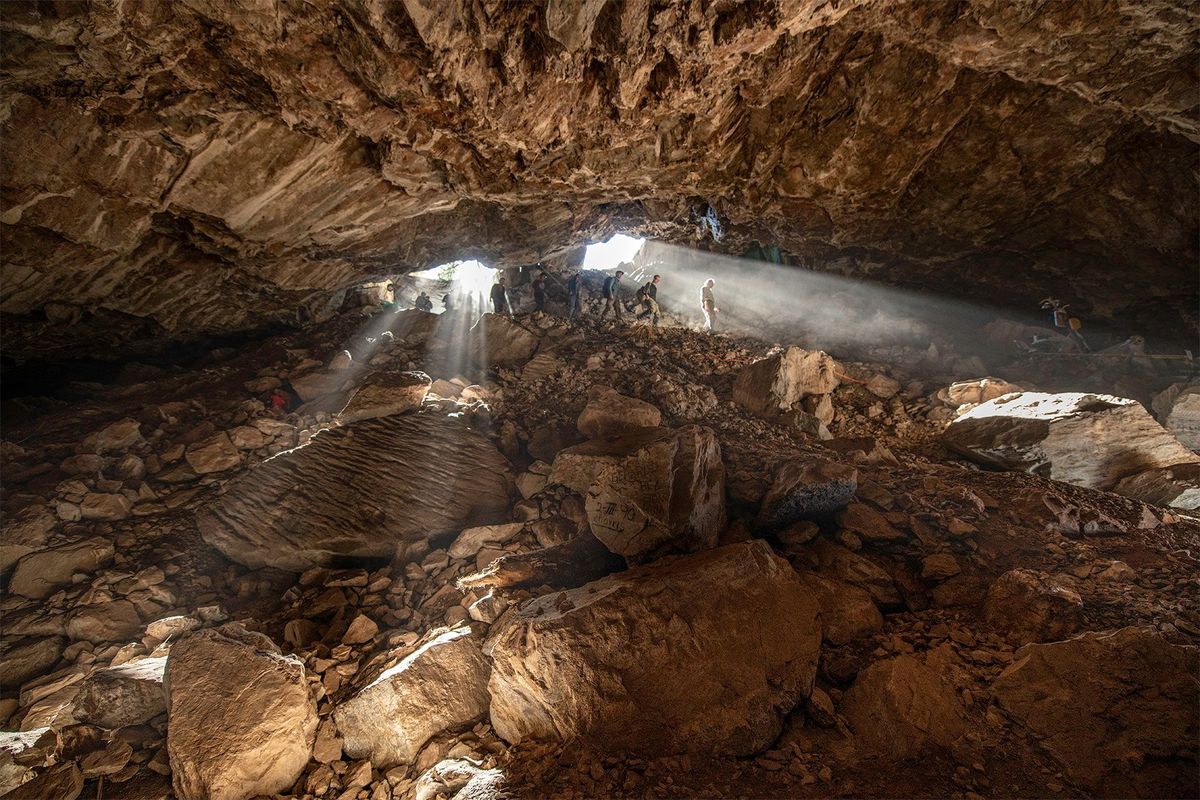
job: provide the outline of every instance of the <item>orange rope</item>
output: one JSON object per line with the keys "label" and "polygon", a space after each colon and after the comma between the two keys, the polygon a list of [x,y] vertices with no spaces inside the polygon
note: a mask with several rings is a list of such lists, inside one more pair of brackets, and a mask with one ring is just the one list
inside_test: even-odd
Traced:
{"label": "orange rope", "polygon": [[853,378],[835,371],[835,374],[839,379],[856,383],[863,385],[869,385],[868,382]]}

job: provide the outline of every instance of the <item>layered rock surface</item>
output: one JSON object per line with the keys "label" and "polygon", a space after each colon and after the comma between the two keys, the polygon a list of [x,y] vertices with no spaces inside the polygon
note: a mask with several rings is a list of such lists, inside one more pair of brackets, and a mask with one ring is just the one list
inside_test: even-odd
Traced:
{"label": "layered rock surface", "polygon": [[365,421],[319,434],[306,446],[274,458],[247,474],[200,516],[199,525],[205,539],[233,559],[250,565],[300,569],[344,556],[390,556],[399,542],[457,530],[472,522],[500,521],[508,511],[507,465],[492,443],[463,423],[434,415],[405,415]]}
{"label": "layered rock surface", "polygon": [[[1076,295],[1084,312],[1156,325],[1156,317],[1195,320],[1197,115],[1190,67],[1196,52],[1193,10],[1177,0],[1111,5],[910,4],[899,8],[804,1],[727,7],[613,2],[506,6],[344,3],[313,9],[271,3],[248,10],[215,1],[148,6],[16,5],[6,14],[4,85],[6,312],[31,313],[19,343],[26,352],[78,344],[85,333],[175,336],[323,317],[331,294],[366,276],[449,261],[467,250],[521,264],[621,227],[689,243],[719,233],[721,249],[774,241],[814,266],[1024,304],[1047,293]],[[38,337],[73,319],[76,337]]]}

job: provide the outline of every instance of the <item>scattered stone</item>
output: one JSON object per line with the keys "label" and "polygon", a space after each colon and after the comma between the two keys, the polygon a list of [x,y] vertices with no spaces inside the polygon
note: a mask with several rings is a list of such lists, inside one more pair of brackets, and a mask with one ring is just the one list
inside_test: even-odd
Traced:
{"label": "scattered stone", "polygon": [[113,730],[147,722],[167,710],[163,679],[166,662],[166,656],[140,658],[120,665],[97,670],[82,680],[75,702],[74,715],[78,721]]}
{"label": "scattered stone", "polygon": [[342,639],[343,644],[352,645],[361,644],[371,641],[379,631],[379,626],[369,617],[363,614],[358,614],[351,622]]}
{"label": "scattered stone", "polygon": [[479,526],[463,530],[447,550],[447,554],[453,559],[464,559],[472,557],[485,545],[499,546],[505,544],[518,534],[525,527],[523,523],[503,523],[503,524]]}
{"label": "scattered stone", "polygon": [[143,441],[140,431],[140,422],[127,418],[111,424],[99,431],[90,435],[83,440],[82,451],[99,453],[122,452]]}
{"label": "scattered stone", "polygon": [[47,673],[60,660],[67,643],[61,636],[49,636],[15,640],[6,637],[0,649],[0,683],[9,688],[17,687],[34,678]]}
{"label": "scattered stone", "polygon": [[926,580],[941,581],[959,574],[961,569],[955,557],[948,553],[936,553],[925,557],[922,561],[921,577]]}
{"label": "scattered stone", "polygon": [[121,642],[137,638],[142,629],[142,623],[134,604],[127,600],[122,599],[79,608],[67,619],[66,630],[69,638],[74,641],[89,641],[94,643]]}
{"label": "scattered stone", "polygon": [[836,647],[870,637],[882,630],[883,617],[870,594],[860,587],[803,570],[798,572],[798,577],[809,593],[816,601],[820,609],[823,640]]}
{"label": "scattered stone", "polygon": [[132,510],[132,503],[124,494],[111,494],[90,492],[86,494],[80,504],[81,517],[86,520],[113,521],[128,518]]}
{"label": "scattered stone", "polygon": [[963,405],[972,405],[987,402],[1012,393],[1024,391],[1021,387],[998,378],[986,377],[981,379],[956,382],[943,391],[944,397],[940,391],[938,396],[948,405],[955,407]]}

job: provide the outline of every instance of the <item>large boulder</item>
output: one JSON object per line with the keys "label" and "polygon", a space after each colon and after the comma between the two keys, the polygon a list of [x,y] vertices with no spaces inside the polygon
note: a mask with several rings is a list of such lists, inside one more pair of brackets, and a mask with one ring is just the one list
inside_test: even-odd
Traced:
{"label": "large boulder", "polygon": [[883,617],[869,593],[860,587],[808,571],[800,571],[798,577],[819,606],[823,639],[831,645],[838,646],[869,637],[883,629]]}
{"label": "large boulder", "polygon": [[363,420],[400,414],[420,408],[432,383],[431,377],[421,372],[377,372],[369,377],[353,393],[339,417],[341,424],[347,424]]}
{"label": "large boulder", "polygon": [[29,598],[43,599],[48,597],[64,584],[70,583],[73,575],[79,573],[88,574],[113,559],[115,553],[112,541],[101,537],[93,538],[27,554],[18,560],[9,583],[9,591]]}
{"label": "large boulder", "polygon": [[771,416],[797,408],[805,397],[812,395],[825,395],[834,391],[840,383],[840,366],[824,351],[808,351],[793,346],[773,355],[750,364],[739,373],[733,386],[733,401],[750,412],[766,416]]}
{"label": "large boulder", "polygon": [[348,756],[357,759],[368,758],[376,768],[412,763],[427,741],[442,731],[471,723],[487,714],[489,702],[487,687],[490,669],[468,627],[446,631],[368,681],[348,700],[340,704],[334,712],[337,726],[343,738],[343,749]]}
{"label": "large boulder", "polygon": [[1083,603],[1079,594],[1063,586],[1050,576],[1025,569],[1015,569],[1001,575],[989,588],[984,605],[984,621],[999,631],[1015,645],[1064,639],[1079,630],[1083,619]]}
{"label": "large boulder", "polygon": [[1187,797],[1195,795],[1200,745],[1200,727],[1198,723],[1200,659],[1198,648],[1173,645],[1150,628],[1126,628],[1110,633],[1086,633],[1069,641],[1028,645],[1017,652],[1014,661],[992,684],[992,693],[998,704],[1036,734],[1044,746],[1058,758],[1071,778],[1091,794],[1108,797]]}
{"label": "large boulder", "polygon": [[583,586],[532,600],[494,628],[485,648],[493,660],[491,721],[498,734],[512,743],[527,739],[582,740],[611,752],[652,756],[683,752],[746,756],[768,746],[780,733],[784,716],[812,691],[821,636],[816,604],[787,563],[772,554],[766,543],[758,539],[636,568]]}
{"label": "large boulder", "polygon": [[188,463],[197,474],[205,474],[223,471],[238,466],[241,462],[242,457],[239,450],[226,433],[222,431],[206,440],[190,445],[184,455]]}
{"label": "large boulder", "polygon": [[1200,380],[1185,384],[1174,384],[1156,396],[1152,402],[1152,407],[1159,422],[1183,444],[1194,451],[1200,451]]}
{"label": "large boulder", "polygon": [[1150,469],[1200,460],[1152,418],[1137,401],[1105,395],[1073,393],[1052,394],[1027,392],[1008,395],[979,405],[954,420],[944,432],[944,441],[950,448],[979,463],[997,469],[1025,471],[1080,486],[1105,490],[1113,488],[1123,477]]}
{"label": "large boulder", "polygon": [[755,530],[764,534],[775,533],[800,520],[809,520],[830,514],[846,506],[853,499],[857,486],[857,472],[853,467],[821,460],[792,460],[784,463],[777,471],[771,487],[762,502],[754,523]]}
{"label": "large boulder", "polygon": [[677,429],[653,428],[611,440],[587,442],[558,452],[547,482],[566,486],[585,496],[585,510],[593,534],[613,552],[637,560],[669,544],[670,549],[695,550],[714,547],[726,521],[724,468],[718,443],[713,430],[695,425]]}
{"label": "large boulder", "polygon": [[197,516],[203,538],[233,560],[254,567],[270,566],[297,571],[341,557],[391,557],[398,542],[453,532],[475,523],[494,522],[507,517],[509,506],[507,462],[485,436],[458,420],[433,413],[420,413],[369,420],[320,433],[308,445],[279,455],[242,475],[225,494],[206,506]]}
{"label": "large boulder", "polygon": [[914,757],[929,749],[949,748],[966,731],[965,715],[952,683],[945,676],[946,652],[935,651],[923,657],[904,655],[873,663],[859,674],[855,682],[844,696],[841,709],[861,746],[871,755],[898,760]]}
{"label": "large boulder", "polygon": [[987,377],[980,379],[955,382],[945,389],[939,391],[937,397],[949,406],[971,405],[986,402],[1011,393],[1023,391],[1021,387],[998,378]]}
{"label": "large boulder", "polygon": [[654,428],[661,425],[662,415],[658,408],[643,401],[625,396],[608,387],[593,387],[589,392],[589,401],[577,419],[577,429],[588,439],[610,439],[636,432],[643,428]]}
{"label": "large boulder", "polygon": [[539,345],[539,338],[508,316],[488,313],[481,316],[470,330],[470,342],[472,355],[481,366],[518,366],[531,359]]}
{"label": "large boulder", "polygon": [[147,656],[118,665],[96,670],[83,679],[75,700],[74,716],[78,721],[113,730],[147,722],[167,710],[166,696],[163,686],[163,678],[166,665],[166,656]]}
{"label": "large boulder", "polygon": [[315,705],[309,693],[303,664],[293,657],[284,656],[268,637],[232,624],[191,634],[175,643],[167,660],[164,680],[168,699],[168,727],[167,744],[175,793],[180,800],[238,800],[284,792],[294,784],[308,762],[318,722]]}

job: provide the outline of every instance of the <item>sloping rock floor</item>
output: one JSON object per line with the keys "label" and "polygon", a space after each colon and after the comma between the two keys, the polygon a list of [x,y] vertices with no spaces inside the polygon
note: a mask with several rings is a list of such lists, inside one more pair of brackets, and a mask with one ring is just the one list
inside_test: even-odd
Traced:
{"label": "sloping rock floor", "polygon": [[[1059,730],[1038,730],[1016,703],[997,696],[997,679],[1045,635],[1038,626],[1062,622],[1066,635],[1131,628],[1193,655],[1200,640],[1200,522],[1184,514],[1026,474],[984,472],[946,453],[936,441],[950,414],[937,398],[938,379],[888,366],[843,362],[826,441],[792,419],[755,418],[731,402],[733,382],[743,368],[773,351],[768,343],[686,331],[523,315],[517,322],[539,339],[537,355],[488,372],[478,371],[404,311],[394,319],[348,315],[327,328],[213,354],[190,372],[132,369],[117,385],[75,385],[76,401],[28,400],[3,443],[5,594],[1,714],[11,732],[0,755],[0,778],[13,797],[169,797],[187,754],[175,703],[123,701],[124,719],[99,723],[79,690],[107,667],[167,660],[173,642],[232,620],[270,640],[246,645],[240,632],[225,638],[270,659],[273,646],[298,659],[315,712],[310,728],[301,709],[291,730],[309,731],[312,756],[292,784],[271,789],[287,796],[371,800],[444,797],[1082,796],[1096,794],[1172,794],[1180,774],[1195,774],[1195,734],[1150,757],[1176,765],[1139,783],[1099,755],[1087,763],[1064,761]],[[857,492],[848,510],[810,522],[805,534],[769,536],[772,548],[802,573],[832,582],[841,634],[826,631],[813,685],[766,750],[747,756],[613,754],[592,743],[505,742],[472,704],[414,736],[411,763],[373,763],[341,732],[335,710],[402,661],[423,654],[448,626],[481,641],[509,609],[586,581],[550,571],[507,583],[475,579],[501,556],[512,558],[571,540],[587,520],[581,496],[545,482],[556,452],[584,440],[574,425],[592,386],[606,386],[659,408],[665,426],[700,424],[714,430],[723,456],[730,520],[718,543],[727,546],[753,538],[753,520],[778,464],[790,459],[835,461],[857,469]],[[424,370],[433,382],[417,414],[445,417],[489,436],[510,463],[512,510],[503,529],[461,540],[453,530],[399,542],[395,558],[349,559],[302,571],[244,567],[202,541],[195,518],[239,481],[254,480],[254,465],[302,445],[336,422],[337,397],[289,411],[270,408],[269,394],[326,368],[344,346],[367,371]],[[1028,571],[1033,600],[999,594],[997,580],[1014,569]],[[892,731],[882,742],[868,719]],[[294,758],[285,746],[272,759]]]}

